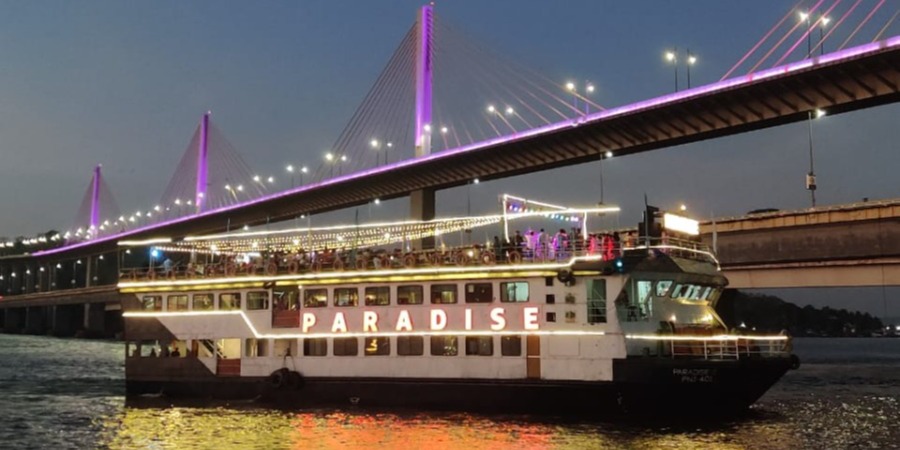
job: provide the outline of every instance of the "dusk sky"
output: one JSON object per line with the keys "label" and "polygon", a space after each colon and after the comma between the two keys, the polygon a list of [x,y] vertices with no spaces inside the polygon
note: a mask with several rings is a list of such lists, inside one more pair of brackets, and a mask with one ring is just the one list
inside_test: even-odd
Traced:
{"label": "dusk sky", "polygon": [[[204,111],[212,110],[214,122],[258,174],[283,176],[285,163],[318,165],[413,22],[421,1],[127,2],[89,1],[4,2],[0,21],[0,236],[29,235],[52,228],[63,230],[71,226],[95,164],[100,163],[123,211],[148,210],[161,196]],[[599,88],[593,99],[605,106],[616,106],[672,92],[674,75],[662,56],[670,47],[689,48],[699,58],[691,73],[694,86],[716,81],[797,3],[790,1],[618,1],[572,0],[560,2],[530,0],[488,1],[438,1],[436,15],[485,46],[536,70],[553,81],[590,80]],[[604,163],[606,201],[623,206],[622,223],[637,222],[644,193],[663,208],[685,203],[698,218],[742,214],[756,208],[794,209],[810,206],[803,179],[808,165],[806,123],[801,123],[615,159]],[[820,205],[900,197],[900,106],[890,105],[815,121],[814,134]],[[572,205],[593,205],[599,200],[598,164],[592,163],[478,185],[472,212],[495,211],[497,194],[507,192]],[[439,193],[439,214],[465,213],[465,194],[462,188]],[[861,32],[854,45],[871,39],[899,7],[890,0]],[[405,202],[395,201],[372,216],[405,208]],[[831,50],[849,31],[835,31]],[[885,36],[900,34],[896,21]],[[865,0],[860,8],[869,9],[878,2]]]}

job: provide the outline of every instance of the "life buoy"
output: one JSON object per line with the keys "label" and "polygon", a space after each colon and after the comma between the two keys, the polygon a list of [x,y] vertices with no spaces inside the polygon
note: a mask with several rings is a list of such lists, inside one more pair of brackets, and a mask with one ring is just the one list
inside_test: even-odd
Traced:
{"label": "life buoy", "polygon": [[340,258],[336,258],[333,263],[333,269],[336,271],[343,271],[344,269],[344,263],[342,259]]}
{"label": "life buoy", "polygon": [[496,260],[495,255],[491,252],[486,251],[481,253],[480,258],[481,262],[486,265],[491,265],[495,264]]}
{"label": "life buoy", "polygon": [[457,265],[462,266],[468,265],[470,259],[468,255],[464,252],[458,252],[455,257],[455,261]]}
{"label": "life buoy", "polygon": [[155,280],[157,276],[156,271],[153,269],[149,269],[147,273],[147,278],[150,280]]}
{"label": "life buoy", "polygon": [[270,262],[266,267],[266,274],[271,276],[277,274],[278,270],[277,264],[274,262]]}
{"label": "life buoy", "polygon": [[218,266],[214,265],[211,264],[205,267],[205,275],[208,277],[214,277],[216,273],[217,267]]}
{"label": "life buoy", "polygon": [[430,254],[429,260],[433,266],[440,266],[442,263],[443,257],[441,253],[437,252],[434,252]]}
{"label": "life buoy", "polygon": [[415,267],[417,260],[416,256],[415,255],[411,253],[407,253],[404,257],[403,259],[403,263],[405,267],[410,268]]}
{"label": "life buoy", "polygon": [[511,251],[509,254],[509,260],[511,264],[518,264],[522,262],[522,254],[517,251]]}
{"label": "life buoy", "polygon": [[367,259],[363,257],[356,260],[356,264],[355,265],[357,270],[365,270],[368,266],[368,261]]}
{"label": "life buoy", "polygon": [[291,274],[297,274],[299,271],[299,266],[300,268],[299,262],[295,261],[291,261],[288,266],[288,269]]}
{"label": "life buoy", "polygon": [[270,374],[267,380],[268,384],[272,387],[276,389],[282,389],[286,384],[288,380],[290,371],[286,368],[282,368],[275,371]]}
{"label": "life buoy", "polygon": [[322,268],[322,264],[321,260],[317,260],[313,263],[312,268],[312,270],[315,272],[321,272]]}

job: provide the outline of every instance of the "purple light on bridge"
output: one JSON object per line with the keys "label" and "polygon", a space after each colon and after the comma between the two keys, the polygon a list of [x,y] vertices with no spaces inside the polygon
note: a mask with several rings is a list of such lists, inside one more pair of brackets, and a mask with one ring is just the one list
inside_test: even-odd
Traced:
{"label": "purple light on bridge", "polygon": [[208,128],[210,111],[202,116],[198,152],[198,160],[197,165],[195,205],[197,213],[202,213],[206,198],[208,159]]}
{"label": "purple light on bridge", "polygon": [[595,113],[586,117],[567,120],[537,128],[468,145],[417,158],[401,161],[303,186],[239,203],[135,229],[121,233],[40,252],[35,252],[32,256],[44,256],[67,251],[107,241],[115,241],[121,238],[163,227],[250,206],[264,202],[332,185],[421,164],[440,159],[518,140],[570,127],[632,113],[702,95],[725,90],[775,76],[786,74],[811,67],[850,59],[871,53],[900,47],[900,35],[888,39],[859,46],[801,61],[691,89]]}
{"label": "purple light on bridge", "polygon": [[90,213],[90,226],[89,233],[98,229],[99,223],[99,202],[101,169],[101,165],[99,164],[95,167],[92,182],[91,208]]}
{"label": "purple light on bridge", "polygon": [[427,5],[421,8],[418,23],[419,29],[416,68],[416,96],[415,137],[416,157],[424,156],[431,153],[431,133],[425,128],[431,125],[432,101],[432,74],[433,67],[431,42],[433,30],[433,6]]}

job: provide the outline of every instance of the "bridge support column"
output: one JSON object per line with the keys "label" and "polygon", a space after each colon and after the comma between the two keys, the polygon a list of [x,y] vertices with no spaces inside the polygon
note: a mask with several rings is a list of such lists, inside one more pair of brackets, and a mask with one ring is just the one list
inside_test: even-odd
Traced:
{"label": "bridge support column", "polygon": [[83,322],[82,327],[85,331],[85,337],[93,338],[94,337],[102,337],[106,336],[106,312],[105,304],[101,303],[86,303],[84,305]]}
{"label": "bridge support column", "polygon": [[82,330],[84,319],[84,307],[81,303],[74,305],[56,305],[52,306],[52,318],[51,333],[56,336],[63,337],[71,337],[76,335],[76,333]]}
{"label": "bridge support column", "polygon": [[25,320],[24,333],[29,334],[42,335],[46,334],[46,307],[33,306],[25,308]]}
{"label": "bridge support column", "polygon": [[21,333],[25,327],[25,318],[26,313],[25,308],[6,308],[5,310],[3,326],[3,331],[7,333]]}
{"label": "bridge support column", "polygon": [[[426,221],[435,219],[435,192],[432,188],[423,190],[413,191],[410,195],[410,206],[411,218],[414,220]],[[433,236],[420,239],[414,245],[417,250],[427,250],[435,248],[435,239]]]}

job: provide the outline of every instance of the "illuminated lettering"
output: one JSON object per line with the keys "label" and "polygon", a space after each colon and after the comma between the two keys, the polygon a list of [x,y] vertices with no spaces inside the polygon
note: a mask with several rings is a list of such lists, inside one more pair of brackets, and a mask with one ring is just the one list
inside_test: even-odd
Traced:
{"label": "illuminated lettering", "polygon": [[465,330],[472,330],[472,321],[473,323],[472,314],[472,310],[468,307],[465,311]]}
{"label": "illuminated lettering", "polygon": [[447,323],[447,317],[446,312],[440,309],[431,310],[431,320],[430,325],[432,331],[437,331],[442,330],[446,327]]}
{"label": "illuminated lettering", "polygon": [[338,332],[347,333],[347,328],[346,321],[343,312],[335,313],[333,324],[331,330],[333,332]]}
{"label": "illuminated lettering", "polygon": [[503,330],[506,326],[506,321],[504,315],[505,313],[504,308],[498,308],[493,308],[490,313],[490,316],[493,323],[490,325],[491,330],[496,331]]}
{"label": "illuminated lettering", "polygon": [[524,323],[524,330],[539,330],[538,317],[539,307],[527,307],[523,309]]}
{"label": "illuminated lettering", "polygon": [[378,316],[376,312],[372,311],[363,311],[363,332],[377,332],[378,330],[377,324]]}
{"label": "illuminated lettering", "polygon": [[401,310],[398,317],[397,322],[395,329],[397,331],[412,331],[413,328],[409,313],[407,310]]}
{"label": "illuminated lettering", "polygon": [[302,332],[307,333],[316,323],[316,316],[311,313],[303,313],[302,322]]}

